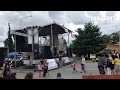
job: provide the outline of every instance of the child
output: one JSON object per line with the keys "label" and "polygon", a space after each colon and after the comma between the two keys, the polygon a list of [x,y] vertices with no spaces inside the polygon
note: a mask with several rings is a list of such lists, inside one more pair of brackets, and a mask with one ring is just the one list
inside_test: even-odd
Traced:
{"label": "child", "polygon": [[75,70],[77,74],[76,66],[76,62],[74,61],[72,65],[73,69],[73,74],[74,72]]}

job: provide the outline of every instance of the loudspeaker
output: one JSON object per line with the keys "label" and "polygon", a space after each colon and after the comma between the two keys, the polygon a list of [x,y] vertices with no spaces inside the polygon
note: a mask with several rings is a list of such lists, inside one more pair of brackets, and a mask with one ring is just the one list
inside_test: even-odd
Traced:
{"label": "loudspeaker", "polygon": [[52,54],[50,46],[42,46],[42,50],[41,57],[43,59],[47,58],[45,59],[52,59]]}
{"label": "loudspeaker", "polygon": [[72,57],[72,52],[71,48],[67,48],[67,57]]}
{"label": "loudspeaker", "polygon": [[28,44],[28,50],[26,51],[31,52],[32,52],[32,44]]}
{"label": "loudspeaker", "polygon": [[35,60],[40,58],[40,53],[38,52],[34,52],[34,58]]}

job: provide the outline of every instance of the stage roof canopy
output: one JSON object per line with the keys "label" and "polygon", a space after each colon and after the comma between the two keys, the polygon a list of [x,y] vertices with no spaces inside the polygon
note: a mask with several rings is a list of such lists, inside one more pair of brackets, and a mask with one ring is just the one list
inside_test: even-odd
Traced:
{"label": "stage roof canopy", "polygon": [[69,33],[67,32],[71,33],[72,31],[65,27],[54,22],[54,23],[49,24],[44,26],[38,26],[28,27],[20,30],[16,30],[14,31],[22,33],[27,34],[27,30],[30,28],[37,28],[39,31],[39,36],[46,36],[51,35],[51,28],[52,30],[53,35],[60,34]]}
{"label": "stage roof canopy", "polygon": [[39,29],[39,36],[44,36],[51,35],[51,30],[52,28],[53,35],[60,34],[69,33],[67,32],[72,32],[72,31],[63,26],[56,23],[51,23],[53,24],[46,25]]}

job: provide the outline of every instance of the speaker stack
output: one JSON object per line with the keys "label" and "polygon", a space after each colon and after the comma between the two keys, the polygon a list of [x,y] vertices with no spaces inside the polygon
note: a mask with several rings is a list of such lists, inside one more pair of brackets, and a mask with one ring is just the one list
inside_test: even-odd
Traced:
{"label": "speaker stack", "polygon": [[67,57],[72,57],[72,52],[71,48],[67,48]]}
{"label": "speaker stack", "polygon": [[51,48],[50,46],[42,46],[42,50],[40,51],[42,51],[41,56],[42,59],[52,59],[52,55]]}

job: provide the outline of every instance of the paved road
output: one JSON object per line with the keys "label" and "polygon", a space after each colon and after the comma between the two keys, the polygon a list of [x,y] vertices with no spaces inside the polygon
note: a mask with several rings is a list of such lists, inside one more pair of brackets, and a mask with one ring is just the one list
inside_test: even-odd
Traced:
{"label": "paved road", "polygon": [[[66,79],[82,79],[82,75],[84,74],[80,73],[81,67],[80,69],[80,65],[81,64],[77,63],[77,67],[78,73],[72,73],[72,69],[71,65],[69,65],[62,67],[62,68],[49,71],[50,76],[49,76],[45,79],[52,79],[56,78],[56,75],[59,71],[61,73],[63,78]],[[34,70],[26,69],[18,69],[16,70],[11,70],[14,72],[15,71],[17,74],[17,78],[20,79],[24,79],[25,76],[27,72],[33,72],[34,74],[34,79],[39,79],[38,74],[38,72],[34,72]],[[91,74],[90,73],[94,75],[99,74],[97,67],[97,63],[86,63],[86,68],[88,72],[87,74]],[[1,70],[0,73],[1,75]]]}

